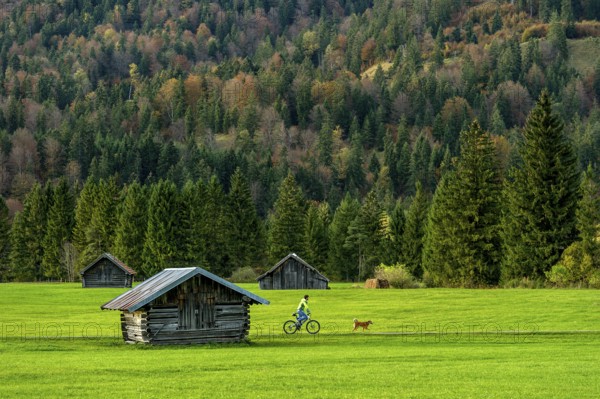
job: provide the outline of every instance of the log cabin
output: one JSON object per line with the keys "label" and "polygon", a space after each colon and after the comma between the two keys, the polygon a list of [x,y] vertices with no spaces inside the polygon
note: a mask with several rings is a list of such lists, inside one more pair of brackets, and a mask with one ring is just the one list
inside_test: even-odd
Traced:
{"label": "log cabin", "polygon": [[269,305],[269,301],[241,288],[234,284],[198,267],[169,268],[153,276],[122,295],[101,306],[101,309],[121,310],[121,328],[124,341],[131,343],[141,342],[153,344],[195,344],[237,342],[246,341],[250,327],[250,318],[249,309],[251,304],[262,304]]}

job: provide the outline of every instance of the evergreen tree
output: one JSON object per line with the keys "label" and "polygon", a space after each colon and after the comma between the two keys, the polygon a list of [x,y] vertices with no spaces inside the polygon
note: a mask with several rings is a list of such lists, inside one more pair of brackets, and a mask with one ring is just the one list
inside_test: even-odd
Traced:
{"label": "evergreen tree", "polygon": [[406,220],[404,231],[402,236],[401,253],[403,257],[403,262],[411,273],[415,278],[421,278],[423,274],[422,259],[423,241],[425,233],[425,227],[430,200],[424,191],[420,183],[417,182],[415,195],[407,211]]}
{"label": "evergreen tree", "polygon": [[321,270],[323,266],[327,264],[328,245],[329,209],[327,203],[320,204],[311,202],[308,207],[306,215],[305,236],[304,241],[306,246],[303,252],[304,258],[310,264]]}
{"label": "evergreen tree", "polygon": [[13,277],[18,281],[36,281],[43,279],[42,264],[42,259],[43,251],[41,239],[44,235],[46,228],[47,210],[48,200],[45,191],[40,185],[36,183],[26,197],[24,201],[22,212],[18,213],[15,219],[11,233],[10,272]]}
{"label": "evergreen tree", "polygon": [[406,218],[404,208],[401,200],[397,201],[391,215],[386,214],[384,219],[382,221],[382,235],[384,239],[383,244],[383,257],[382,262],[388,265],[402,263],[403,259],[402,252],[402,240],[406,223]]}
{"label": "evergreen tree", "polygon": [[48,212],[47,226],[42,242],[43,252],[42,265],[44,276],[51,279],[61,280],[74,281],[75,277],[74,265],[69,264],[64,257],[64,245],[70,242],[74,223],[74,197],[66,180],[62,178],[52,191],[52,196],[51,205]]}
{"label": "evergreen tree", "polygon": [[579,235],[583,252],[589,255],[593,262],[594,268],[600,268],[600,244],[598,241],[600,230],[600,188],[595,180],[595,174],[590,164],[583,176],[581,184],[581,198],[576,213],[576,225]]}
{"label": "evergreen tree", "polygon": [[228,246],[228,253],[232,254],[229,262],[231,271],[244,267],[251,266],[255,267],[260,266],[264,256],[266,245],[264,226],[257,213],[248,182],[238,167],[231,177],[231,187],[226,200],[226,209],[224,213],[224,223],[225,241]]}
{"label": "evergreen tree", "polygon": [[550,22],[547,36],[548,40],[552,45],[560,59],[565,60],[568,58],[568,47],[567,40],[566,29],[563,23],[560,19],[557,13],[553,13]]}
{"label": "evergreen tree", "polygon": [[[72,234],[72,242],[77,252],[81,255],[87,247],[88,243],[86,232],[91,222],[92,215],[97,191],[98,191],[98,187],[92,178],[88,178],[85,183],[77,199],[75,208],[74,223]],[[79,256],[76,267],[77,272],[87,266],[83,257]]]}
{"label": "evergreen tree", "polygon": [[112,252],[115,256],[141,275],[142,269],[143,249],[147,227],[147,188],[142,187],[136,180],[133,183],[123,188],[121,196],[123,200],[119,214],[115,230],[115,238]]}
{"label": "evergreen tree", "polygon": [[579,192],[579,177],[575,153],[564,131],[563,124],[553,112],[549,94],[544,91],[528,118],[523,132],[524,142],[520,150],[523,165],[519,168],[513,168],[504,190],[504,210],[502,223],[503,247],[502,277],[505,281],[526,277],[535,279],[540,278],[557,262],[563,250],[571,244],[576,237],[575,214]]}
{"label": "evergreen tree", "polygon": [[[93,205],[90,216],[89,223],[84,227],[85,235],[85,244],[83,248],[79,253],[79,259],[78,263],[80,267],[84,267],[90,263],[104,252],[109,252],[112,248],[114,240],[114,233],[118,218],[117,211],[117,206],[119,202],[119,191],[114,176],[107,181],[102,179],[98,184],[94,194]],[[75,244],[76,248],[79,244]]]}
{"label": "evergreen tree", "polygon": [[461,133],[461,153],[454,170],[445,174],[435,193],[428,217],[423,256],[423,267],[436,285],[465,286],[469,287],[493,284],[497,283],[500,269],[499,206],[500,182],[494,145],[489,136],[481,130],[478,123],[474,122],[469,129]]}
{"label": "evergreen tree", "polygon": [[0,195],[0,283],[9,280],[9,273],[10,233],[9,211],[4,198]]}
{"label": "evergreen tree", "polygon": [[177,267],[178,245],[180,237],[178,231],[180,221],[181,205],[176,187],[174,183],[169,181],[161,180],[158,183],[152,186],[148,203],[147,226],[145,237],[143,252],[143,271],[146,276],[151,276],[169,267]]}
{"label": "evergreen tree", "polygon": [[353,278],[357,277],[363,279],[372,276],[375,268],[381,261],[381,254],[382,250],[381,245],[382,240],[381,231],[381,217],[383,211],[378,201],[375,190],[371,190],[368,194],[356,217],[349,226],[349,234],[345,242],[346,247],[352,247],[357,248],[358,253],[358,257],[355,262],[357,269],[353,271]]}
{"label": "evergreen tree", "polygon": [[356,217],[360,208],[360,204],[357,200],[352,198],[348,192],[334,213],[332,220],[328,230],[329,244],[329,252],[328,259],[327,274],[333,278],[341,278],[349,282],[354,276],[351,272],[354,268],[356,261],[356,248],[350,248],[344,245],[349,235],[349,229],[352,222]]}
{"label": "evergreen tree", "polygon": [[[205,197],[203,209],[203,213],[205,218],[202,228],[202,242],[205,244],[203,258],[206,265],[209,270],[217,274],[225,276],[229,276],[232,271],[228,250],[227,242],[225,240],[225,231],[224,227],[225,220],[226,198],[223,189],[216,176],[212,176],[206,187]],[[235,256],[235,254],[230,255]]]}
{"label": "evergreen tree", "polygon": [[279,188],[278,197],[274,205],[273,213],[270,217],[268,241],[268,251],[270,264],[274,264],[290,253],[297,253],[301,256],[304,256],[298,252],[305,248],[304,240],[305,220],[305,201],[302,193],[300,189],[297,185],[294,177],[290,171],[287,176],[282,182]]}
{"label": "evergreen tree", "polygon": [[182,191],[182,201],[185,205],[181,222],[180,228],[182,232],[182,246],[184,255],[185,263],[191,266],[200,265],[205,265],[205,248],[206,244],[203,229],[205,229],[205,211],[206,191],[203,181],[199,180],[195,183],[189,180],[185,184]]}

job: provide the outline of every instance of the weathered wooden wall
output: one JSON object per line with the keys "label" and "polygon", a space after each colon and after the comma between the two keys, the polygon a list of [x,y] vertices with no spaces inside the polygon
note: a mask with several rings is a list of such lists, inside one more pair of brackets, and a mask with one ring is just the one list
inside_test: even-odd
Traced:
{"label": "weathered wooden wall", "polygon": [[306,266],[291,257],[279,267],[269,274],[265,275],[259,282],[259,287],[266,290],[273,289],[277,290],[286,289],[328,289],[328,283],[318,272]]}
{"label": "weathered wooden wall", "polygon": [[133,276],[127,273],[107,259],[101,259],[98,263],[86,271],[85,272],[82,277],[82,285],[84,288],[107,287],[122,287],[131,288],[133,280]]}
{"label": "weathered wooden wall", "polygon": [[241,295],[211,280],[201,276],[196,276],[151,302],[145,309],[134,312],[123,312],[121,317],[124,340],[131,342],[144,342],[156,344],[193,344],[215,342],[238,342],[246,338],[250,327],[249,304],[243,300]]}

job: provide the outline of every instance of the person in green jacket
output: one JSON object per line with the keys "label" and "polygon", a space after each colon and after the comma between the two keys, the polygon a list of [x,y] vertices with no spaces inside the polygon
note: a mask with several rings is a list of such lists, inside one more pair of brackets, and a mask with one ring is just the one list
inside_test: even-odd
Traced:
{"label": "person in green jacket", "polygon": [[297,320],[298,326],[299,327],[308,319],[311,313],[308,305],[309,295],[304,295],[299,304],[296,312],[297,316]]}

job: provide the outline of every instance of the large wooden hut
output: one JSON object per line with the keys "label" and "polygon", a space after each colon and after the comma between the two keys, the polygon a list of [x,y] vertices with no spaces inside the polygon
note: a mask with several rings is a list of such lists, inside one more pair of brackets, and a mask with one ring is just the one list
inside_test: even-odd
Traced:
{"label": "large wooden hut", "polygon": [[121,261],[109,253],[103,253],[80,272],[83,288],[100,287],[120,287],[131,288],[136,272],[130,268]]}
{"label": "large wooden hut", "polygon": [[329,280],[316,269],[310,265],[293,252],[284,258],[264,274],[258,277],[259,287],[264,290],[303,289],[329,289],[328,285]]}
{"label": "large wooden hut", "polygon": [[247,291],[199,267],[166,269],[109,302],[101,306],[102,309],[120,310],[122,333],[126,342],[142,342],[156,344],[197,344],[213,342],[238,342],[246,339],[250,326],[249,305],[254,304],[269,304],[269,301]]}

